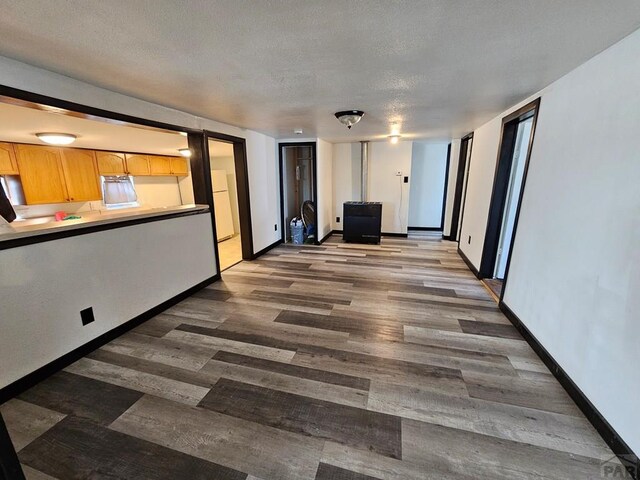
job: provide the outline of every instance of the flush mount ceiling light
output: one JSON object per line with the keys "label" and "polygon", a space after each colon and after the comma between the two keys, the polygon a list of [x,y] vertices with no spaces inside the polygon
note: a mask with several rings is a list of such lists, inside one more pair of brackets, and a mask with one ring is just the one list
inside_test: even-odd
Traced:
{"label": "flush mount ceiling light", "polygon": [[358,110],[349,110],[345,111],[335,112],[335,117],[343,124],[349,129],[361,120],[365,112]]}
{"label": "flush mount ceiling light", "polygon": [[68,145],[72,143],[76,140],[77,136],[72,134],[48,132],[42,133],[36,133],[36,136],[41,140],[46,143],[54,145]]}
{"label": "flush mount ceiling light", "polygon": [[188,158],[192,156],[192,152],[191,149],[187,148],[183,148],[178,150],[178,151],[180,154],[180,155],[186,158]]}
{"label": "flush mount ceiling light", "polygon": [[393,144],[397,144],[399,140],[401,137],[401,135],[397,134],[392,134],[387,137],[390,141]]}

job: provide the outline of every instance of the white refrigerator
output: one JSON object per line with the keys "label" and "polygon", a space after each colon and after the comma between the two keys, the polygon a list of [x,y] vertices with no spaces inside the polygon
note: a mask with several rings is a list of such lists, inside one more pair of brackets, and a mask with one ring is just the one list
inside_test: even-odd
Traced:
{"label": "white refrigerator", "polygon": [[227,174],[225,170],[212,170],[212,178],[214,201],[214,210],[216,223],[217,237],[218,242],[225,240],[231,237],[235,234],[227,180]]}

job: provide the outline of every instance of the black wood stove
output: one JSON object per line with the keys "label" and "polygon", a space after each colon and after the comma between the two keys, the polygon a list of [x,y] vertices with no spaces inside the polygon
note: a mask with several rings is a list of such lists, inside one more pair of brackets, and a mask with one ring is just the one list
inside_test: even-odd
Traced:
{"label": "black wood stove", "polygon": [[352,201],[343,203],[343,240],[347,242],[362,243],[380,243],[381,235],[381,228],[382,206],[382,202],[359,202]]}

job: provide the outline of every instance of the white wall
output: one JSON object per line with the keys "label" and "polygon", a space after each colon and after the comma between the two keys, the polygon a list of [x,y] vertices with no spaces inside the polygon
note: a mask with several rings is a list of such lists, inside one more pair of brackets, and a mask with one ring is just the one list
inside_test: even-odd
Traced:
{"label": "white wall", "polygon": [[[412,141],[402,141],[394,145],[387,142],[369,142],[369,196],[368,201],[376,201],[383,202],[382,229],[383,233],[407,233],[410,188],[410,184],[403,183],[403,176],[411,176]],[[360,191],[360,143],[344,143],[333,145],[333,207],[335,215],[342,217],[342,205],[344,201],[361,200]],[[342,230],[342,222],[336,223],[334,218],[334,229]],[[396,172],[401,172],[401,176],[396,176]]]}
{"label": "white wall", "polygon": [[[361,168],[360,155],[360,143],[339,143],[333,145],[333,167],[332,171],[333,185],[333,207],[332,228],[335,230],[342,230],[343,220],[343,203],[349,201],[357,201],[361,200],[361,187],[360,172]],[[340,222],[336,222],[336,217],[340,217]]]}
{"label": "white wall", "polygon": [[[0,388],[5,386],[206,279],[216,274],[210,213],[206,213],[142,224],[0,251],[0,318],[2,322],[0,341]],[[92,306],[96,321],[82,327],[79,311]]]}
{"label": "white wall", "polygon": [[[394,145],[389,142],[370,142],[369,147],[369,196],[368,201],[376,201],[383,202],[382,225],[382,233],[407,233],[410,189],[410,183],[403,183],[403,176],[410,176],[411,168],[412,142],[408,141],[401,141]],[[395,174],[401,172],[400,177]]]}
{"label": "white wall", "polygon": [[317,157],[316,161],[317,179],[317,208],[318,226],[317,241],[321,240],[332,230],[333,196],[333,149],[332,144],[319,138],[317,140]]}
{"label": "white wall", "polygon": [[177,176],[173,177],[135,176],[134,179],[134,184],[140,205],[146,207],[156,207],[175,206],[183,204]]}
{"label": "white wall", "polygon": [[408,221],[409,227],[421,227],[440,228],[442,217],[443,199],[446,176],[446,170],[448,147],[448,143],[433,143],[413,142],[410,181],[410,192]]}
{"label": "white wall", "polygon": [[[183,112],[110,91],[61,75],[4,57],[0,57],[0,84],[20,89],[115,112],[196,129],[205,129],[246,139],[251,206],[254,251],[257,252],[280,239],[279,200],[279,184],[275,140],[271,137],[249,130],[202,118]],[[190,186],[184,186],[182,180],[180,186],[185,203],[192,203],[186,199],[193,194]],[[278,225],[278,230],[274,231],[274,225]]]}
{"label": "white wall", "polygon": [[[640,453],[640,417],[637,410],[640,393],[640,370],[637,365],[638,340],[640,335],[640,198],[638,186],[640,175],[638,136],[640,129],[640,61],[640,32],[639,30],[541,91],[541,104],[504,300],[632,449]],[[467,202],[461,246],[475,265],[479,263],[498,147],[501,118],[515,107],[475,131]],[[472,245],[465,244],[467,234],[473,235]]]}
{"label": "white wall", "polygon": [[450,164],[447,185],[447,194],[445,210],[445,215],[443,231],[443,235],[446,236],[450,235],[450,229],[452,221],[453,210],[453,206],[455,194],[456,180],[459,161],[461,139],[453,139],[451,143]]}

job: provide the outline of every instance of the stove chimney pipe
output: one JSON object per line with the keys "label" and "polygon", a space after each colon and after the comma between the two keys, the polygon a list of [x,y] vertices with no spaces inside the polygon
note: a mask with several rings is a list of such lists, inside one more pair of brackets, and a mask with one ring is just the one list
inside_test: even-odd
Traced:
{"label": "stove chimney pipe", "polygon": [[361,141],[361,201],[364,202],[368,201],[368,178],[369,166],[368,151],[369,141]]}

